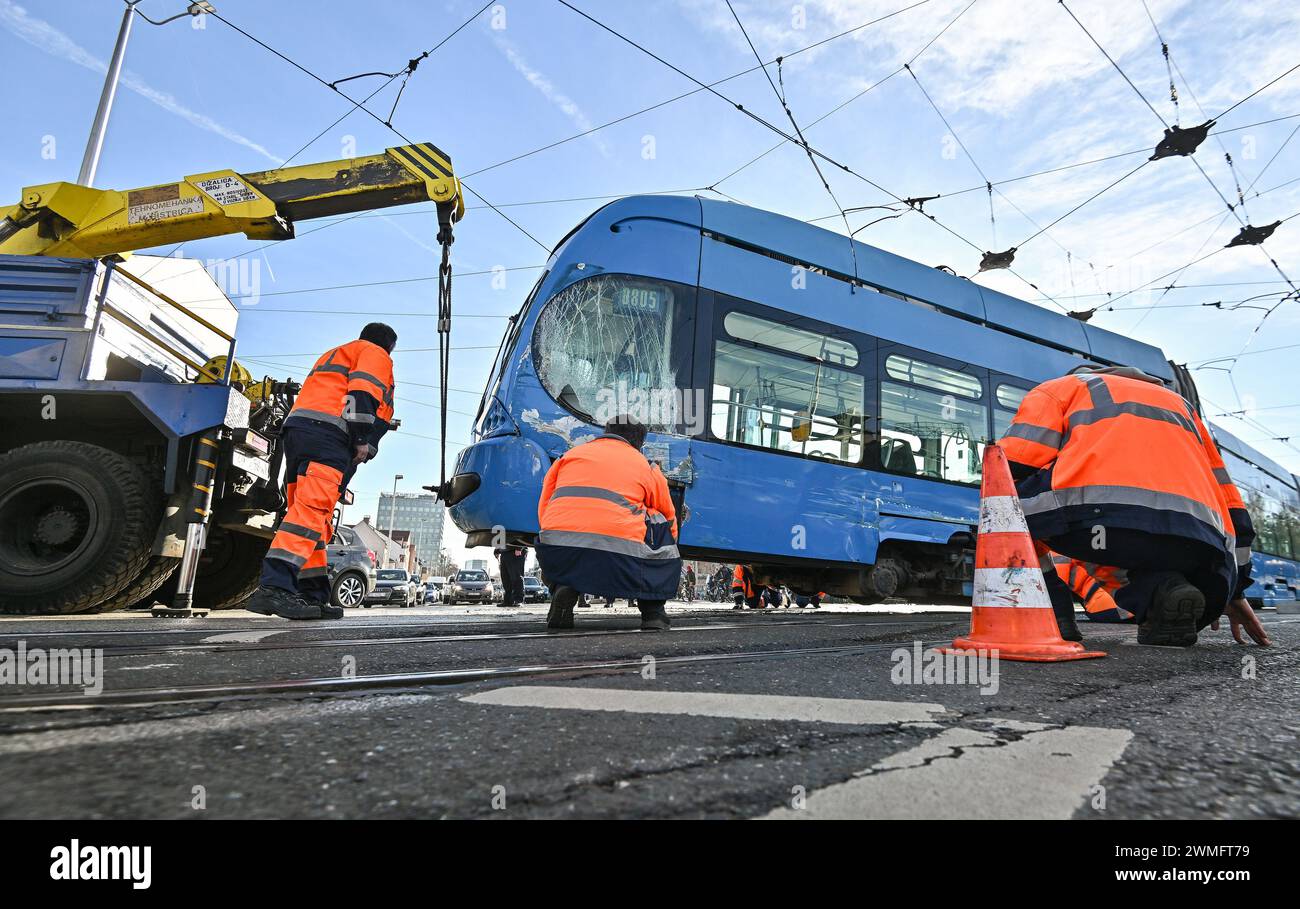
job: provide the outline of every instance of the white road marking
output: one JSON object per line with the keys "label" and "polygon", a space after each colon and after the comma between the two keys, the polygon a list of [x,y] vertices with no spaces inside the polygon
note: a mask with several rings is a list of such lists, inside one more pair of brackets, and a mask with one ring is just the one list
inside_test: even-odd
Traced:
{"label": "white road marking", "polygon": [[741,719],[835,723],[857,725],[884,725],[926,721],[947,711],[942,705],[930,703],[724,693],[631,690],[627,689],[521,685],[495,689],[461,698],[463,702],[501,706],[706,716]]}
{"label": "white road marking", "polygon": [[123,666],[115,667],[114,672],[136,671],[166,668],[174,668],[182,665],[177,663],[158,663],[139,666]]}
{"label": "white road marking", "polygon": [[996,734],[955,727],[917,746],[883,760],[857,778],[810,793],[803,809],[782,808],[765,815],[764,819],[1068,819],[1090,797],[1090,791],[1119,759],[1133,735],[1126,730],[1086,727],[1071,727],[1030,732],[1015,741],[1003,742]]}
{"label": "white road marking", "polygon": [[287,633],[290,629],[276,629],[272,630],[257,630],[226,633],[209,636],[201,639],[199,643],[256,643],[271,636]]}

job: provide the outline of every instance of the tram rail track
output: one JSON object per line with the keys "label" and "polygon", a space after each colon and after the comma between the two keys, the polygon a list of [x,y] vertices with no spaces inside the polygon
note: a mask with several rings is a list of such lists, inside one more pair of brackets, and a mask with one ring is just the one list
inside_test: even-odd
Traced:
{"label": "tram rail track", "polygon": [[[638,628],[621,628],[605,629],[594,628],[559,633],[547,631],[443,634],[352,638],[318,638],[303,640],[205,642],[154,647],[130,645],[110,645],[103,648],[105,657],[149,656],[188,653],[226,653],[382,646],[400,646],[530,640],[547,640],[635,635],[647,634]],[[910,627],[922,632],[929,631],[950,623],[789,621],[776,623],[727,623],[685,624],[674,626],[672,633],[675,637],[694,632],[725,631],[775,630],[779,628],[817,626],[831,628],[881,628]]]}
{"label": "tram rail track", "polygon": [[[644,667],[643,657],[606,660],[592,660],[567,663],[544,663],[381,674],[350,677],[342,676],[271,680],[230,684],[161,686],[120,689],[93,695],[74,692],[0,697],[0,713],[64,710],[92,710],[106,707],[169,705],[223,701],[272,699],[289,695],[337,695],[390,690],[415,690],[485,681],[569,675],[610,674]],[[900,646],[896,641],[826,647],[755,650],[726,653],[704,653],[657,657],[656,666],[669,666],[872,653]],[[947,643],[946,638],[920,642],[925,648]]]}

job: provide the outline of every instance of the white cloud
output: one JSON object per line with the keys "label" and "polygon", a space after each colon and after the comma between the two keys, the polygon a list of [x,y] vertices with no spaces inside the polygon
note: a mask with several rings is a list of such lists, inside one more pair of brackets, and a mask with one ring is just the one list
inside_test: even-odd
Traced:
{"label": "white cloud", "polygon": [[[549,78],[531,66],[511,41],[499,36],[494,36],[494,43],[516,71],[549,102],[555,106],[581,131],[591,130],[595,125],[576,102],[559,90]],[[590,137],[604,156],[609,156],[609,149],[602,138],[597,134]]]}
{"label": "white cloud", "polygon": [[[98,73],[107,72],[106,63],[83,48],[48,22],[30,16],[24,8],[8,0],[0,0],[0,25],[24,41],[46,53]],[[261,145],[205,115],[190,109],[170,94],[152,87],[137,75],[125,69],[121,77],[121,86],[138,94],[164,110],[185,120],[199,129],[216,134],[232,142],[254,151],[275,163],[284,160]]]}

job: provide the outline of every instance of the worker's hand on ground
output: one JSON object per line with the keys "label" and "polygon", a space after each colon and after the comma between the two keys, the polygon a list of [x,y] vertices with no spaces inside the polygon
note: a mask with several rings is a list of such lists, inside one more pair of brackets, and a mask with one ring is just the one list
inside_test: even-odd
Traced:
{"label": "worker's hand on ground", "polygon": [[[1245,598],[1239,598],[1229,602],[1226,612],[1230,625],[1231,632],[1235,641],[1242,644],[1246,643],[1242,636],[1241,631],[1243,627],[1248,635],[1260,646],[1270,646],[1271,642],[1258,617]],[[1218,631],[1220,622],[1216,620],[1211,623],[1211,629]]]}
{"label": "worker's hand on ground", "polygon": [[375,456],[376,451],[374,446],[367,444],[359,444],[355,446],[354,464],[358,465],[367,462]]}

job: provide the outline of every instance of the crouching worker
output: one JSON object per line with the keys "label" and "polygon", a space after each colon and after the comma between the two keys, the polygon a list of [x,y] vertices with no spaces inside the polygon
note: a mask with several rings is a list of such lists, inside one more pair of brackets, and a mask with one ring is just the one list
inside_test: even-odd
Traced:
{"label": "crouching worker", "polygon": [[751,608],[762,608],[761,592],[755,583],[752,570],[748,565],[738,564],[734,567],[731,584],[731,593],[733,600],[733,610],[744,609],[747,605]]}
{"label": "crouching worker", "polygon": [[1250,546],[1255,534],[1250,518],[1208,431],[1191,405],[1157,379],[1133,367],[1080,367],[1070,374],[1038,385],[1026,395],[1000,445],[1006,454],[1031,534],[1045,569],[1044,576],[1063,639],[1080,640],[1069,589],[1049,563],[1048,550],[1078,561],[1105,567],[1101,572],[1117,608],[1133,615],[1140,645],[1191,646],[1204,626],[1215,628],[1225,612],[1239,641],[1242,628],[1259,644],[1268,645],[1269,638],[1242,593],[1250,583]]}
{"label": "crouching worker", "polygon": [[309,374],[283,427],[282,442],[284,449],[286,510],[264,560],[259,587],[246,607],[252,612],[292,619],[342,618],[343,608],[330,603],[326,547],[333,534],[333,511],[357,467],[375,456],[380,439],[387,431],[393,418],[394,383],[391,353],[398,339],[394,330],[383,323],[370,323],[362,330],[360,338],[323,353]]}
{"label": "crouching worker", "polygon": [[536,548],[541,570],[554,592],[547,623],[549,629],[573,629],[573,611],[581,591],[600,591],[608,596],[635,600],[642,614],[642,630],[666,630],[671,626],[663,604],[677,592],[682,563],[676,544],[678,522],[665,477],[641,452],[647,429],[631,416],[621,415],[606,423],[604,435],[574,447],[552,464],[545,478],[538,509],[540,530]]}

